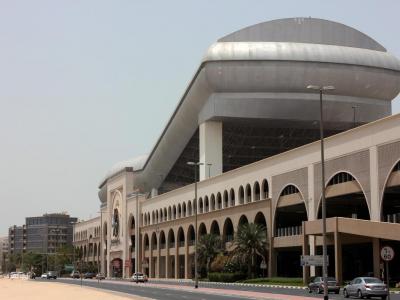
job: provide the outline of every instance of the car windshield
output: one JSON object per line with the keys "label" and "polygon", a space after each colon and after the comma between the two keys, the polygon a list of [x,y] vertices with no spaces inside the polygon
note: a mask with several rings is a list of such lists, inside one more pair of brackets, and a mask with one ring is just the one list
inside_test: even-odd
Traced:
{"label": "car windshield", "polygon": [[336,279],[332,277],[327,277],[327,281],[336,281]]}
{"label": "car windshield", "polygon": [[365,283],[382,283],[382,281],[376,278],[364,278]]}

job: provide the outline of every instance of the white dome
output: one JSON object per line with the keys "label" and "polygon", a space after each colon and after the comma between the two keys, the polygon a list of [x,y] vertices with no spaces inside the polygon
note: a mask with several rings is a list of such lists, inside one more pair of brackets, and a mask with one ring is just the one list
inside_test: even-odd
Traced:
{"label": "white dome", "polygon": [[144,166],[148,157],[148,153],[143,155],[123,161],[117,163],[112,166],[107,172],[100,184],[102,184],[108,179],[122,171],[127,168],[131,168],[135,171],[143,169]]}

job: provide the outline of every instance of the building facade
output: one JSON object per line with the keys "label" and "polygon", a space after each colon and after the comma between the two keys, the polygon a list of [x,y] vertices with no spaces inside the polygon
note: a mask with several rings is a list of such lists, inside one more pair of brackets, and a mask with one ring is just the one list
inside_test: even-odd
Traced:
{"label": "building facade", "polygon": [[[100,252],[101,246],[100,241],[101,225],[101,221],[99,217],[84,221],[80,221],[74,224],[73,233],[73,245],[77,250],[78,256],[76,262],[77,263],[85,264],[92,267],[92,269],[100,271]],[[80,266],[76,266],[77,268]]]}
{"label": "building facade", "polygon": [[71,217],[65,213],[54,213],[52,214],[44,214],[43,216],[33,217],[27,217],[25,225],[19,226],[13,226],[9,228],[9,253],[13,254],[30,252],[43,253],[55,253],[58,248],[69,245],[72,246],[73,236],[73,224],[77,222],[77,218]]}
{"label": "building facade", "polygon": [[7,258],[8,250],[8,236],[4,236],[6,237],[0,237],[0,273],[5,273],[7,269],[7,262],[8,256]]}
{"label": "building facade", "polygon": [[[248,27],[223,37],[210,47],[167,125],[150,154],[119,163],[111,168],[99,185],[101,213],[100,228],[100,269],[110,277],[129,277],[134,270],[143,271],[153,278],[192,278],[194,274],[194,240],[207,233],[220,234],[226,254],[233,250],[232,241],[239,225],[248,222],[263,224],[267,229],[268,250],[258,261],[266,260],[268,276],[303,277],[322,273],[320,268],[300,267],[300,255],[322,253],[321,195],[322,185],[326,186],[329,273],[340,281],[360,275],[373,274],[378,277],[382,273],[379,252],[381,245],[390,245],[400,253],[400,172],[400,115],[391,116],[391,101],[400,92],[400,62],[375,40],[352,28],[335,22],[310,18],[296,18],[271,21]],[[326,164],[325,175],[326,181],[322,184],[319,136],[319,95],[307,89],[308,85],[328,85],[336,87],[324,95],[323,104]],[[194,211],[198,212],[198,228],[194,228]],[[391,263],[399,270],[400,261],[398,257]],[[199,179],[195,200],[194,178]],[[201,162],[195,167],[187,162]]]}

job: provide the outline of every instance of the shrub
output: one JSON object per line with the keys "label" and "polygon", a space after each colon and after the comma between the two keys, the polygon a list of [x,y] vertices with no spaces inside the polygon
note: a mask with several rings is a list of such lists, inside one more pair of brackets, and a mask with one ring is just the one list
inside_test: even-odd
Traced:
{"label": "shrub", "polygon": [[235,282],[242,279],[246,278],[246,275],[242,273],[223,273],[216,272],[212,273],[209,273],[208,277],[210,282]]}
{"label": "shrub", "polygon": [[211,272],[223,272],[224,270],[224,268],[228,260],[228,257],[223,255],[218,255],[213,261],[210,268]]}

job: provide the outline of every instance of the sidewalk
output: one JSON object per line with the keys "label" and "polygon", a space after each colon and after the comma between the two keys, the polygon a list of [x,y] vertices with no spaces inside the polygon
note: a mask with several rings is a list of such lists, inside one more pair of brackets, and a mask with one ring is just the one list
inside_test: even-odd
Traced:
{"label": "sidewalk", "polygon": [[115,300],[143,300],[147,298],[141,298],[141,297],[118,293],[101,290],[85,287],[76,286],[63,283],[45,282],[16,278],[12,279],[6,278],[0,278],[0,299],[5,300],[40,300],[47,299],[68,300],[75,299],[96,300],[100,299]]}

